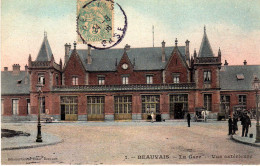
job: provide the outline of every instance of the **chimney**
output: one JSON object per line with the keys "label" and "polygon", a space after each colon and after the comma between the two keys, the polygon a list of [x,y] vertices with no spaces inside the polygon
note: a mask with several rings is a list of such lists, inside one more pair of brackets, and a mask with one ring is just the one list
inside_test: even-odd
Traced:
{"label": "chimney", "polygon": [[69,58],[69,53],[71,49],[71,45],[66,43],[64,46],[65,46],[65,56],[64,61],[65,59],[65,64],[66,64]]}
{"label": "chimney", "polygon": [[228,63],[226,59],[224,65],[227,66],[228,66]]}
{"label": "chimney", "polygon": [[20,73],[20,65],[18,64],[14,64],[13,67],[13,74],[19,75]]}
{"label": "chimney", "polygon": [[243,63],[245,64],[243,65],[247,65],[247,61],[245,59]]}
{"label": "chimney", "polygon": [[8,67],[4,67],[4,71],[8,71]]}
{"label": "chimney", "polygon": [[190,41],[186,40],[185,44],[186,42],[185,51],[186,62],[189,66],[190,60],[190,56],[189,49],[189,45]]}
{"label": "chimney", "polygon": [[126,44],[124,50],[126,51],[130,50],[130,45]]}
{"label": "chimney", "polygon": [[91,64],[92,62],[91,52],[91,48],[92,47],[88,46],[88,51],[87,60],[87,64]]}
{"label": "chimney", "polygon": [[166,61],[165,48],[165,42],[163,40],[162,45],[162,62],[165,62]]}
{"label": "chimney", "polygon": [[28,71],[28,67],[26,63],[25,68],[26,73]]}

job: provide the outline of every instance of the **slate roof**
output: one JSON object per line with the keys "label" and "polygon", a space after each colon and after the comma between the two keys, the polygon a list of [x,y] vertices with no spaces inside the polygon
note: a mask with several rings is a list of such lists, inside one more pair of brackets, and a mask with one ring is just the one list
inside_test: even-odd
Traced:
{"label": "slate roof", "polygon": [[[28,74],[24,71],[20,71],[20,73],[19,75],[15,75],[11,72],[13,71],[1,71],[1,94],[3,95],[7,95],[18,94],[16,95],[23,94],[30,94],[30,83],[29,74],[27,75]],[[27,84],[25,84],[26,78],[27,80]],[[20,81],[20,84],[18,84],[18,81]]]}
{"label": "slate roof", "polygon": [[199,52],[198,57],[213,57],[213,52],[206,33],[206,29],[204,26],[204,33],[200,48]]}
{"label": "slate roof", "polygon": [[41,46],[39,52],[37,56],[36,61],[51,61],[52,55],[53,57],[52,51],[47,38],[47,35],[45,35]]}
{"label": "slate roof", "polygon": [[[168,60],[169,60],[174,47],[165,47],[166,61],[167,62],[162,62],[161,58],[162,54],[162,48],[160,47],[150,47],[146,48],[131,48],[127,52],[127,54],[132,64],[135,64],[134,69],[135,70],[159,70],[164,69],[166,65]],[[91,64],[87,64],[87,49],[82,50],[84,49],[77,50],[79,56],[84,66],[87,71],[116,71],[116,65],[115,67],[116,62],[116,60],[118,64],[123,55],[124,51],[124,49],[119,49],[97,50],[91,50],[92,63]],[[179,46],[178,48],[184,60],[185,60],[185,46]],[[73,50],[71,50],[70,54],[71,56],[71,54]]]}
{"label": "slate roof", "polygon": [[[221,70],[220,71],[220,84],[221,90],[253,90],[252,85],[253,80],[256,75],[259,79],[260,77],[260,65],[238,65],[236,66],[222,66]],[[243,75],[244,77],[244,79],[239,79],[238,80],[237,75]]]}

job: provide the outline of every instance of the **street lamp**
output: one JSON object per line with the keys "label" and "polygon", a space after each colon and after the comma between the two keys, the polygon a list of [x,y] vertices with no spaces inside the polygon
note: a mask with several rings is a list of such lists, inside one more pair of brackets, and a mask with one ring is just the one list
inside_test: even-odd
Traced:
{"label": "street lamp", "polygon": [[258,95],[258,91],[260,88],[260,81],[256,76],[253,81],[253,87],[256,92],[256,115],[257,119],[256,130],[256,138],[255,142],[258,143],[260,142],[260,133],[259,118],[258,104],[259,100]]}
{"label": "street lamp", "polygon": [[39,107],[38,111],[39,109],[38,116],[38,121],[37,130],[38,128],[37,133],[36,142],[43,142],[42,139],[41,132],[41,128],[40,117],[42,106],[42,99],[41,94],[42,92],[41,88],[44,86],[41,84],[37,84],[36,87],[37,87],[37,91],[39,95],[38,101],[39,99],[40,101]]}

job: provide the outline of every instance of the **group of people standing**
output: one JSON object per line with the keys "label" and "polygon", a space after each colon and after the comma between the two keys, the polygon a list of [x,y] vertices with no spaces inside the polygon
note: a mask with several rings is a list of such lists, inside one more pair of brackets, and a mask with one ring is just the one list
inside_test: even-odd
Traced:
{"label": "group of people standing", "polygon": [[[245,137],[243,136],[247,137],[248,133],[249,125],[251,128],[251,121],[249,116],[245,113],[240,117],[241,124],[242,126],[242,137]],[[237,129],[238,131],[238,126],[237,124],[238,120],[238,116],[235,116],[234,114],[233,119],[232,121],[231,116],[229,116],[228,124],[229,128],[229,132],[228,135],[231,135],[236,134]]]}

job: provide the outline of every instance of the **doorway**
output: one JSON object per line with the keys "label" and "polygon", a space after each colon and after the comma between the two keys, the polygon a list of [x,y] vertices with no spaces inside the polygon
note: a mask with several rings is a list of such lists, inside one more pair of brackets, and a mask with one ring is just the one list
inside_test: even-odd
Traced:
{"label": "doorway", "polygon": [[65,120],[65,105],[61,105],[61,120]]}
{"label": "doorway", "polygon": [[175,103],[174,106],[174,118],[177,119],[183,119],[184,118],[183,103]]}

